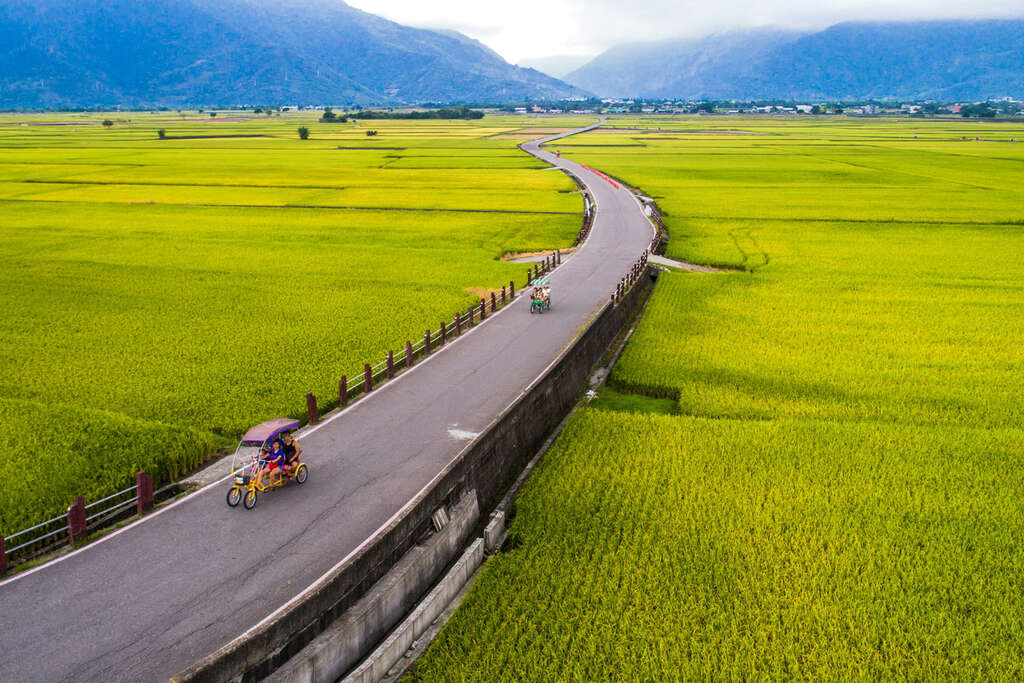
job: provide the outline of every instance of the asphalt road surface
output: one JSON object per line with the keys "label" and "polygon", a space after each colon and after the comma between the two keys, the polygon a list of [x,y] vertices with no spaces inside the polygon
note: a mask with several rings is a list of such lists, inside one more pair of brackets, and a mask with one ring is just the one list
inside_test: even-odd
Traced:
{"label": "asphalt road surface", "polygon": [[598,174],[539,149],[540,140],[523,146],[530,153],[578,175],[592,191],[598,210],[589,241],[551,275],[553,309],[542,315],[530,315],[528,297],[522,297],[397,380],[386,384],[301,439],[311,474],[305,486],[290,485],[261,496],[254,511],[225,506],[226,484],[212,485],[81,550],[0,583],[0,681],[157,681],[166,679],[224,645],[272,613],[368,538],[441,470],[466,443],[464,433],[478,433],[541,374],[605,302],[619,280],[650,243],[653,231],[632,196]]}

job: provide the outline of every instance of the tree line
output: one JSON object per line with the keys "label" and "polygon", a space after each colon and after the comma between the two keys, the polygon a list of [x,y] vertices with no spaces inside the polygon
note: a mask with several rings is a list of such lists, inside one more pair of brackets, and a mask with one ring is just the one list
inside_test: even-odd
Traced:
{"label": "tree line", "polygon": [[329,108],[325,109],[321,119],[322,122],[329,122],[346,123],[349,119],[358,120],[403,119],[416,120],[428,119],[447,120],[462,119],[466,120],[483,119],[484,112],[463,106],[455,108],[445,108],[433,110],[400,112],[380,110],[366,110],[340,115]]}

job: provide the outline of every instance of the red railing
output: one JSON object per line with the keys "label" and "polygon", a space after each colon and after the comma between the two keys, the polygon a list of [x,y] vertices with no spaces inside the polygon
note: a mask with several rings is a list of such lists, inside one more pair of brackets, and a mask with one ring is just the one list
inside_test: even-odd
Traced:
{"label": "red railing", "polygon": [[[126,511],[133,503],[139,515],[152,508],[154,499],[152,478],[141,470],[136,476],[135,485],[86,505],[82,496],[78,496],[64,514],[15,533],[8,537],[0,536],[0,577],[6,572],[10,557],[44,552],[61,545],[60,535],[66,534],[68,544],[72,546],[87,534],[90,527],[94,528],[117,513]],[[7,548],[8,542],[23,536],[31,536],[34,531],[36,535],[27,540],[21,540],[13,547]],[[123,500],[118,500],[129,494],[134,495]],[[108,503],[107,507],[94,509]]]}

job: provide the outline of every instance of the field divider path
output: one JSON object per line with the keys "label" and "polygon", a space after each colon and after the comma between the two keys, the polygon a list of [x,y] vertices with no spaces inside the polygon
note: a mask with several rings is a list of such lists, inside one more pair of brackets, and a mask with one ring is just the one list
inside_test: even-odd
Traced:
{"label": "field divider path", "polygon": [[653,229],[632,194],[575,163],[541,149],[541,144],[596,128],[599,124],[523,144],[521,149],[575,176],[590,190],[597,210],[588,240],[550,275],[553,309],[541,315],[530,315],[528,297],[522,296],[451,345],[447,345],[395,381],[386,383],[330,420],[299,435],[312,473],[304,486],[290,485],[262,496],[255,510],[230,509],[224,503],[225,486],[208,486],[166,508],[58,560],[0,582],[0,617],[5,629],[0,645],[0,680],[37,681],[86,680],[164,680],[234,640],[289,603],[370,538],[441,472],[466,445],[465,434],[479,434],[548,368],[593,317],[651,241]]}

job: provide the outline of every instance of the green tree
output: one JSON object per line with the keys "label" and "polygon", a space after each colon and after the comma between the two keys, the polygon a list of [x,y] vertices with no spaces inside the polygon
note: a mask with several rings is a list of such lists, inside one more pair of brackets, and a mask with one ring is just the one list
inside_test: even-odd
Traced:
{"label": "green tree", "polygon": [[366,132],[366,136],[375,136],[377,135],[377,131],[375,130],[367,130]]}
{"label": "green tree", "polygon": [[303,126],[298,128],[298,134],[301,140],[308,140],[310,132],[308,128]]}
{"label": "green tree", "polygon": [[162,128],[158,129],[157,133],[159,139],[165,139],[166,137],[166,130]]}
{"label": "green tree", "polygon": [[101,124],[105,127],[111,127],[115,124],[114,123],[113,121],[109,119],[105,119]]}
{"label": "green tree", "polygon": [[811,114],[814,115],[820,115],[824,112],[823,111],[822,107],[819,105],[813,105],[811,109]]}
{"label": "green tree", "polygon": [[996,111],[992,109],[988,103],[979,103],[981,104],[966,105],[962,107],[960,112],[962,117],[966,118],[970,117],[981,118],[994,118],[996,115]]}
{"label": "green tree", "polygon": [[325,108],[322,116],[320,121],[327,122],[333,122],[337,120],[337,114],[335,114],[331,108]]}

